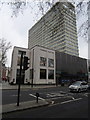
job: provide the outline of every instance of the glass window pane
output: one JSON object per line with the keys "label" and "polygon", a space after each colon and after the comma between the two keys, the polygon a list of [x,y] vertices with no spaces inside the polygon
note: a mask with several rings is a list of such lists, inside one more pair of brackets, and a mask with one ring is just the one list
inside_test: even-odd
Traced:
{"label": "glass window pane", "polygon": [[20,69],[17,69],[16,77],[17,76],[21,75],[20,74]]}
{"label": "glass window pane", "polygon": [[20,60],[21,60],[20,56],[18,56],[17,65],[20,66]]}
{"label": "glass window pane", "polygon": [[54,60],[52,59],[48,59],[48,67],[54,67]]}
{"label": "glass window pane", "polygon": [[54,70],[48,70],[48,79],[54,79]]}
{"label": "glass window pane", "polygon": [[33,79],[33,71],[34,70],[30,69],[30,79]]}
{"label": "glass window pane", "polygon": [[40,79],[46,79],[46,69],[40,69]]}
{"label": "glass window pane", "polygon": [[22,53],[23,52],[23,55],[26,55],[26,51],[23,51],[18,50],[18,54],[21,55]]}
{"label": "glass window pane", "polygon": [[46,66],[47,61],[46,58],[42,57],[40,57],[40,66]]}

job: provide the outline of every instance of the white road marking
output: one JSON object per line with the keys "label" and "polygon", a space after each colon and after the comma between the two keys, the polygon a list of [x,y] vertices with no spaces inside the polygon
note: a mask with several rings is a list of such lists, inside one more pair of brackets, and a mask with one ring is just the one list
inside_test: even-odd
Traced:
{"label": "white road marking", "polygon": [[83,94],[87,97],[88,97],[88,93]]}
{"label": "white road marking", "polygon": [[[28,94],[31,96],[36,98],[36,96],[32,94]],[[38,97],[39,99],[44,100],[46,99],[40,98],[42,97]]]}
{"label": "white road marking", "polygon": [[66,96],[72,98],[74,101],[75,98],[71,96]]}
{"label": "white road marking", "polygon": [[[14,97],[19,96],[17,95],[10,95]],[[20,95],[21,97],[21,94]]]}
{"label": "white road marking", "polygon": [[59,104],[64,104],[69,102],[76,101],[81,99],[83,98],[77,98],[79,99],[70,100],[62,102]]}
{"label": "white road marking", "polygon": [[52,101],[52,105],[53,104],[56,102]]}
{"label": "white road marking", "polygon": [[57,97],[57,96],[59,97],[62,96],[60,97],[64,96],[66,96],[60,93],[50,93],[52,94],[47,94],[47,97]]}

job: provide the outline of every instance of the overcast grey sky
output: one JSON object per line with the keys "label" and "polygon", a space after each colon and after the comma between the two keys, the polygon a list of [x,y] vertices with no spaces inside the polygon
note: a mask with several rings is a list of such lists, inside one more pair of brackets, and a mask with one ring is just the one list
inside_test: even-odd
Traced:
{"label": "overcast grey sky", "polygon": [[[12,11],[9,6],[3,5],[2,9],[0,11],[0,38],[4,38],[7,39],[7,42],[11,41],[12,47],[12,49],[9,50],[7,54],[8,56],[7,66],[10,66],[11,65],[11,61],[12,51],[14,46],[22,47],[27,48],[28,46],[28,30],[35,24],[37,19],[41,17],[40,16],[38,13],[38,17],[34,14],[36,9],[37,12],[37,8],[34,8],[34,12],[30,7],[28,7],[24,10],[23,14],[21,13],[19,13],[17,17],[11,17],[12,13]],[[79,56],[83,58],[88,58],[88,45],[85,38],[78,36],[79,50]],[[78,16],[76,17],[78,18],[77,25],[77,30],[79,27],[87,18],[88,17],[84,11],[84,14],[80,14],[79,19]],[[83,10],[86,10],[87,6],[85,5],[84,4]],[[32,0],[29,0],[29,2],[32,2]],[[87,3],[87,0],[86,1]]]}

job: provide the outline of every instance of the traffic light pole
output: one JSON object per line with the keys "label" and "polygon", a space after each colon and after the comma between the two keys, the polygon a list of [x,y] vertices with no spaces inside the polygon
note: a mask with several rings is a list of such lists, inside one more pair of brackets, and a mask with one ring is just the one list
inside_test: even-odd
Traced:
{"label": "traffic light pole", "polygon": [[33,87],[33,83],[34,71],[34,48],[33,51],[33,55],[32,66],[32,82],[31,87]]}
{"label": "traffic light pole", "polygon": [[18,85],[18,93],[17,102],[17,106],[19,106],[20,93],[20,87],[22,76],[21,77],[22,69],[22,61],[23,57],[23,53],[22,51],[21,55],[20,68],[20,80],[17,82],[19,82]]}

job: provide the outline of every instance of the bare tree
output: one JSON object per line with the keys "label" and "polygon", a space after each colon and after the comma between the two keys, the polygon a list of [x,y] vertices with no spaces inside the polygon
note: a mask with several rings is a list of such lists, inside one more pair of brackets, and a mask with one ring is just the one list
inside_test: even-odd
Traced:
{"label": "bare tree", "polygon": [[7,58],[7,54],[6,54],[8,50],[12,47],[10,42],[7,42],[5,38],[1,38],[3,39],[0,39],[0,48],[2,52],[2,61],[1,59],[2,63],[2,64],[6,64]]}
{"label": "bare tree", "polygon": [[[80,15],[81,14],[85,15],[84,14],[88,15],[88,7],[90,3],[90,1],[88,0],[88,2],[86,2],[87,6],[87,9],[86,10],[82,9],[84,8],[85,0],[35,0],[37,1],[33,0],[32,1],[26,0],[13,0],[13,2],[10,0],[9,2],[5,2],[1,0],[0,3],[0,10],[1,8],[1,7],[5,4],[11,7],[12,11],[12,13],[11,17],[15,16],[16,17],[18,16],[19,12],[23,13],[23,11],[29,6],[34,12],[34,8],[36,7],[32,7],[32,3],[35,5],[33,6],[38,6],[39,13],[37,10],[37,13],[34,14],[42,13],[40,14],[44,15],[46,12],[46,11],[50,9],[57,1],[62,2],[68,2],[66,1],[70,2],[69,1],[76,6],[77,22]],[[80,26],[78,30],[78,34],[79,36],[84,37],[86,38],[86,42],[87,40],[88,24],[88,19],[87,17],[86,21],[83,22],[81,26]]]}

